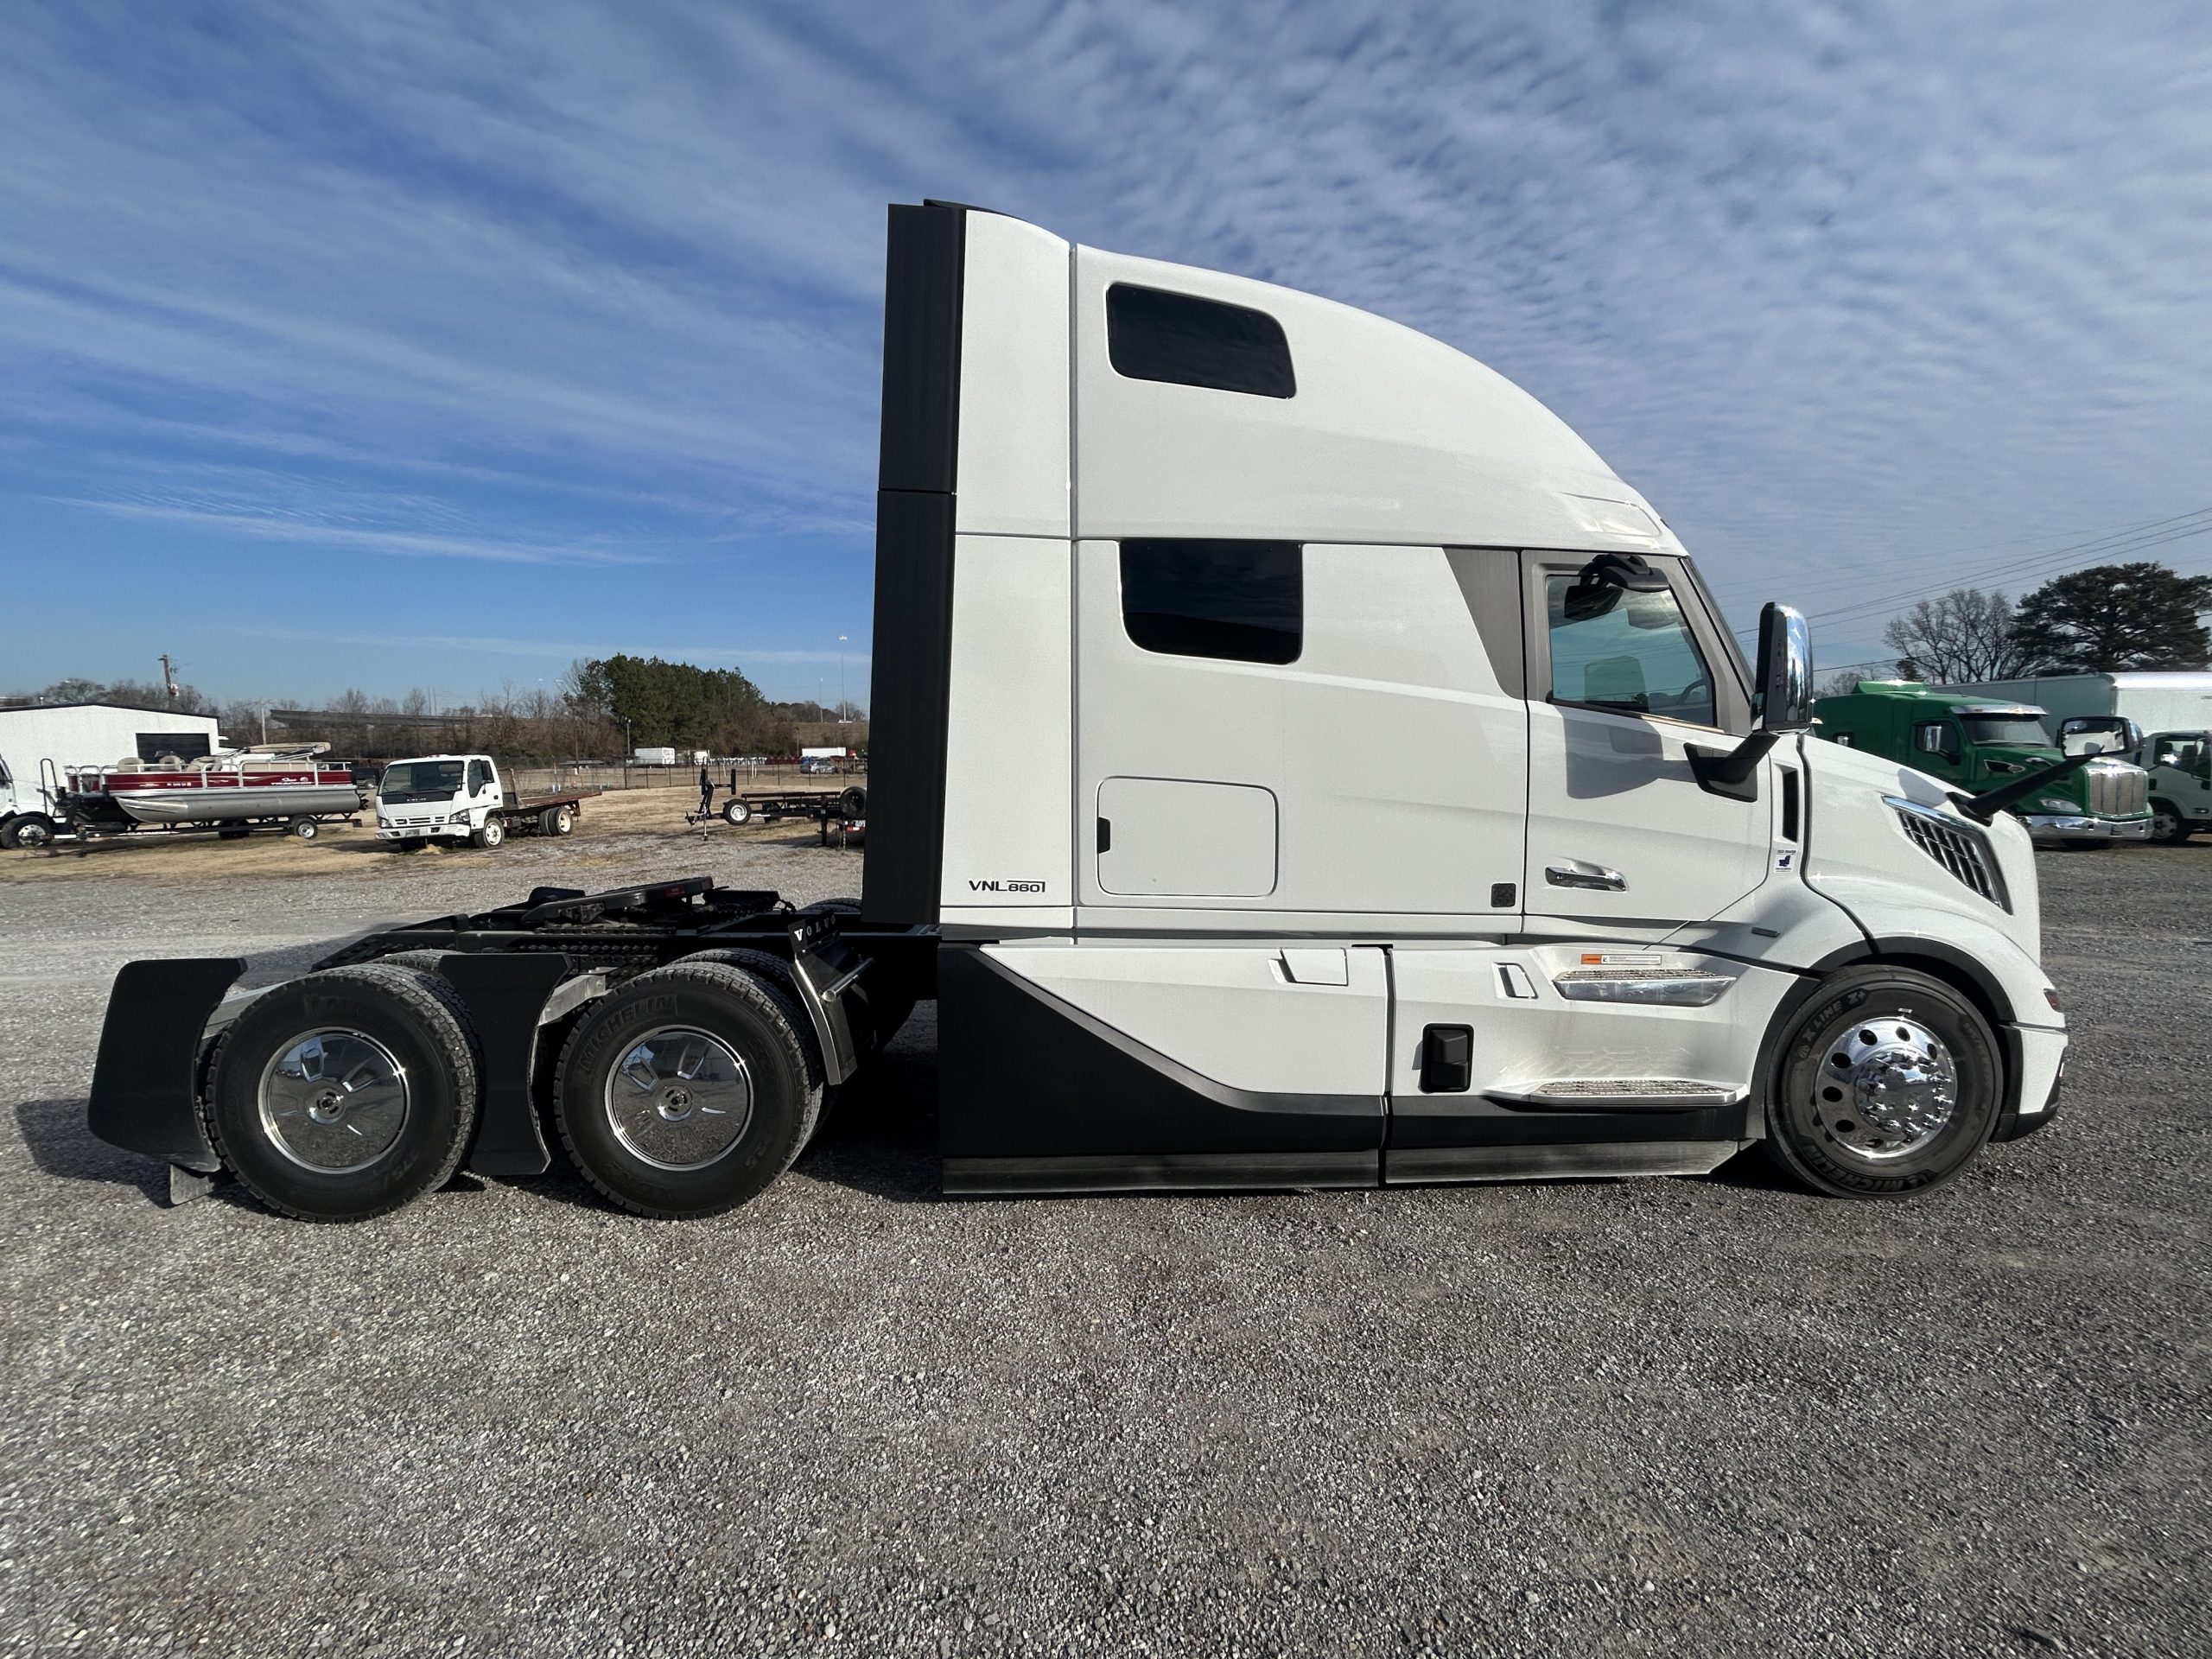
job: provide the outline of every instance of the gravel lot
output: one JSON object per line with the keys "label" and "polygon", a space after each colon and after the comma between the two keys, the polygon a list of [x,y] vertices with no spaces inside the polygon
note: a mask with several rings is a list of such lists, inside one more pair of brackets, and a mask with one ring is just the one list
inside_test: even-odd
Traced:
{"label": "gravel lot", "polygon": [[131,956],[246,951],[273,977],[357,927],[505,900],[534,882],[695,871],[810,898],[858,890],[858,862],[793,828],[686,836],[666,806],[601,811],[575,841],[400,860],[359,850],[359,838],[0,857],[0,1653],[1467,1653],[2202,1654],[2207,1642],[2207,1183],[2202,1081],[2212,1067],[2212,846],[2044,856],[2048,951],[2078,1028],[2059,1127],[1989,1154],[1960,1187],[1912,1206],[1824,1203],[1738,1166],[1706,1179],[1255,1196],[944,1202],[936,1196],[928,1007],[869,1089],[761,1201],[717,1223],[657,1225],[613,1213],[565,1171],[513,1185],[467,1179],[400,1215],[352,1230],[307,1229],[227,1195],[171,1211],[157,1166],[90,1140],[82,1105],[108,979]]}

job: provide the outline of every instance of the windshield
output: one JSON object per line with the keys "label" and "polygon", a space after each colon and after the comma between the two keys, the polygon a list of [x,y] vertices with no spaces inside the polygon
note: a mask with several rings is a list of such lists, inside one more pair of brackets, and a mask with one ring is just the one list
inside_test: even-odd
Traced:
{"label": "windshield", "polygon": [[2050,741],[2039,720],[2026,715],[1963,714],[1960,716],[1971,741],[1978,746],[2015,746],[2050,747]]}
{"label": "windshield", "polygon": [[389,804],[449,799],[461,790],[465,762],[459,760],[443,760],[397,763],[385,769],[378,792],[379,800]]}

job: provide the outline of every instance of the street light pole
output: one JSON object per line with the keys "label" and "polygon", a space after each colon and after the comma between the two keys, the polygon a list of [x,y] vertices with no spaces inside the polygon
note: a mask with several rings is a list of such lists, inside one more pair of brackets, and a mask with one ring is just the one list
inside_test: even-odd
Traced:
{"label": "street light pole", "polygon": [[840,672],[840,702],[837,712],[840,721],[843,722],[847,718],[843,713],[847,700],[844,648],[848,637],[841,634],[837,637],[840,648],[839,653]]}

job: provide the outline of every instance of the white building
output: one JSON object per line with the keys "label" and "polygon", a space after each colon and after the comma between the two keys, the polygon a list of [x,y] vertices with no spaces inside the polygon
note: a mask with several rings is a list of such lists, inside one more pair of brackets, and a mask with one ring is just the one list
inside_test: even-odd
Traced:
{"label": "white building", "polygon": [[127,757],[149,760],[168,753],[186,760],[224,747],[216,715],[103,703],[0,708],[0,834],[19,816],[50,810],[41,789],[41,762],[51,760],[57,772],[70,766],[111,765]]}

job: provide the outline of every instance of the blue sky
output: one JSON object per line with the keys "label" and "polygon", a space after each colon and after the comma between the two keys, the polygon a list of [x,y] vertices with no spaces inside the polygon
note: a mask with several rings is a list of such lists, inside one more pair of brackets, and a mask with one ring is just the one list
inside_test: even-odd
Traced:
{"label": "blue sky", "polygon": [[[850,690],[865,697],[883,204],[931,195],[988,204],[1096,245],[1250,273],[1392,315],[1489,361],[1559,410],[1669,517],[1743,625],[1767,595],[1812,610],[1823,665],[1872,657],[1891,601],[1970,579],[2018,588],[2090,556],[2069,545],[2212,505],[2212,11],[2190,3],[1712,6],[1325,4],[742,5],[88,4],[11,6],[0,92],[0,604],[10,614],[0,692],[69,676],[151,677],[164,649],[217,696],[300,697],[551,684],[571,658],[625,649],[742,667],[773,696],[836,696],[841,632]],[[2139,550],[2212,570],[2212,534]]]}

